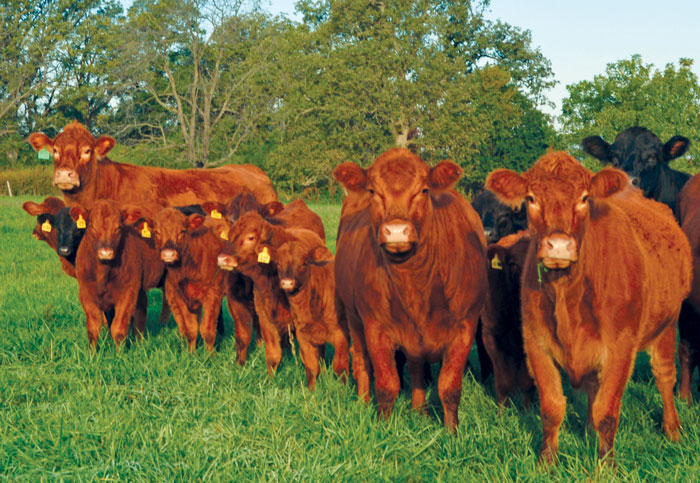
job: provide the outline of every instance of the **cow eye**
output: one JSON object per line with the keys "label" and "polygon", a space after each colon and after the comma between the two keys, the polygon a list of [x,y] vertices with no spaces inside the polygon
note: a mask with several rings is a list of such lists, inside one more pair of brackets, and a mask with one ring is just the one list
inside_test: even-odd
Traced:
{"label": "cow eye", "polygon": [[255,239],[255,235],[251,234],[252,235],[248,235],[248,238],[247,236],[248,241],[253,241]]}
{"label": "cow eye", "polygon": [[427,195],[429,192],[428,188],[424,188],[422,191],[422,194]]}
{"label": "cow eye", "polygon": [[534,203],[534,197],[531,195],[527,195],[525,198],[525,200],[529,203]]}
{"label": "cow eye", "polygon": [[588,202],[590,199],[590,195],[587,194],[582,197],[581,202],[584,203]]}
{"label": "cow eye", "polygon": [[371,195],[374,195],[375,193],[376,192],[372,189],[368,189],[368,193]]}

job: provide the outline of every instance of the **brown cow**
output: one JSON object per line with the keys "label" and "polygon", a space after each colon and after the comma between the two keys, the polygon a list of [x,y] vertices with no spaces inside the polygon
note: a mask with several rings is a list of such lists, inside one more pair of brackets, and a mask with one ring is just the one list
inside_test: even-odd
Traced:
{"label": "brown cow", "polygon": [[277,200],[276,193],[265,173],[254,165],[233,165],[212,169],[196,169],[178,170],[139,166],[114,162],[106,157],[115,144],[115,140],[108,136],[101,136],[96,140],[82,124],[75,121],[66,126],[62,132],[52,139],[42,133],[32,133],[28,140],[35,150],[47,149],[54,158],[54,184],[62,190],[67,205],[78,203],[89,209],[97,199],[112,199],[124,203],[137,203],[153,201],[169,206],[182,206],[212,200],[224,201],[237,193],[250,191],[263,203]]}
{"label": "brown cow", "polygon": [[684,302],[679,319],[679,356],[681,373],[680,377],[679,396],[692,404],[691,382],[693,373],[696,367],[700,367],[700,175],[695,175],[683,186],[678,199],[678,213],[682,229],[688,238],[692,248],[693,260],[693,281],[688,299]]}
{"label": "brown cow", "polygon": [[305,367],[308,387],[313,390],[319,371],[319,348],[323,349],[327,343],[331,343],[334,349],[333,370],[343,379],[348,371],[348,338],[346,332],[339,326],[335,303],[335,284],[333,255],[320,238],[309,236],[311,244],[295,241],[286,242],[277,250],[272,250],[272,258],[277,264],[280,286],[287,294],[302,359]]}
{"label": "brown cow", "polygon": [[[157,287],[163,278],[165,268],[159,258],[152,241],[142,239],[130,224],[137,220],[131,219],[136,208],[128,207],[122,210],[113,200],[98,200],[89,211],[79,205],[71,207],[70,212],[74,219],[81,217],[89,224],[76,256],[76,270],[79,287],[79,297],[87,317],[87,330],[91,348],[95,349],[102,324],[102,313],[114,309],[115,314],[110,329],[115,345],[119,346],[127,334],[131,317],[134,316],[134,326],[139,335],[144,331],[146,319],[147,301],[146,289]],[[141,207],[140,217],[156,208]]]}
{"label": "brown cow", "polygon": [[251,211],[243,215],[235,224],[227,236],[229,242],[218,258],[218,263],[221,268],[227,270],[236,270],[253,281],[254,302],[265,347],[268,372],[273,376],[281,359],[281,337],[286,335],[293,325],[288,299],[280,287],[276,264],[269,259],[271,249],[275,249],[290,240],[304,240],[313,237],[324,237],[321,220],[315,213],[311,212],[303,201],[297,200],[286,207],[274,219],[266,220],[256,211]]}
{"label": "brown cow", "polygon": [[534,390],[534,382],[528,372],[523,346],[520,304],[520,280],[530,241],[529,231],[521,231],[504,237],[487,247],[487,255],[490,262],[488,273],[491,303],[488,307],[493,307],[493,315],[483,318],[482,323],[483,342],[489,358],[493,363],[494,382],[497,400],[501,404],[519,388],[523,393],[525,406],[529,406]]}
{"label": "brown cow", "polygon": [[[206,218],[203,212],[186,215],[177,208],[168,207],[161,210],[153,217],[140,217],[135,226],[142,237],[155,240],[155,248],[162,262],[166,264],[165,292],[180,332],[187,340],[190,352],[195,349],[198,332],[200,333],[208,351],[213,351],[218,328],[220,332],[222,328],[221,311],[222,300],[225,293],[225,281],[223,272],[217,267],[217,259],[221,244],[220,238],[205,225]],[[137,214],[130,217],[137,218]],[[201,315],[201,324],[198,320]]]}
{"label": "brown cow", "polygon": [[676,323],[682,302],[689,290],[691,277],[691,256],[688,242],[667,206],[644,198],[639,190],[628,186],[627,176],[620,170],[607,167],[595,175],[565,152],[549,152],[522,176],[504,168],[489,174],[485,185],[504,202],[516,207],[527,200],[528,224],[532,239],[525,264],[522,282],[523,339],[528,366],[538,388],[544,434],[541,460],[554,461],[558,447],[558,431],[564,417],[566,405],[558,367],[565,369],[574,388],[584,385],[588,396],[588,420],[599,434],[599,456],[612,456],[622,397],[638,351],[645,350],[650,353],[652,370],[663,401],[663,426],[668,439],[678,440],[680,424],[674,405]]}
{"label": "brown cow", "polygon": [[332,174],[349,192],[344,202],[338,234],[335,270],[340,320],[347,320],[352,338],[353,372],[358,384],[358,396],[369,401],[369,370],[373,365],[379,414],[389,416],[400,387],[394,356],[398,349],[406,355],[413,390],[412,405],[418,410],[426,405],[422,362],[443,362],[438,381],[438,392],[444,408],[445,426],[456,431],[463,373],[487,292],[485,239],[480,219],[469,203],[452,188],[462,171],[454,162],[444,161],[432,168],[408,150],[396,148],[385,152],[366,170],[350,162],[339,165]]}

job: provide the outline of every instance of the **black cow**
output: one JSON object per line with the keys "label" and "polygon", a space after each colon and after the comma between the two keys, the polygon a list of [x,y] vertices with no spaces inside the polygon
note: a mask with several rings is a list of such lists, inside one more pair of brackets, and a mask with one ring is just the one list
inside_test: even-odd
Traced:
{"label": "black cow", "polygon": [[586,153],[600,160],[624,171],[628,175],[631,184],[640,188],[645,196],[668,205],[677,217],[676,204],[679,193],[690,177],[687,173],[674,170],[668,166],[668,162],[685,154],[690,144],[689,140],[682,136],[674,136],[663,145],[658,137],[647,128],[636,126],[627,129],[617,135],[613,144],[609,144],[599,136],[592,136],[585,138],[582,142],[582,147]]}
{"label": "black cow", "polygon": [[484,228],[484,232],[488,243],[495,243],[500,239],[505,236],[527,229],[527,217],[524,208],[524,204],[520,209],[515,210],[497,200],[494,194],[485,190],[476,196],[472,202],[472,206],[480,217]]}

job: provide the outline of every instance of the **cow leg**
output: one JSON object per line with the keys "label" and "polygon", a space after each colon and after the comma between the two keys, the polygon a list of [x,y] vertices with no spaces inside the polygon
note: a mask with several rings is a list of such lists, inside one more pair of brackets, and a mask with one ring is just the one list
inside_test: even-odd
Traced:
{"label": "cow leg", "polygon": [[678,329],[680,337],[678,348],[679,363],[680,367],[679,397],[687,402],[688,406],[692,404],[691,380],[694,367],[694,357],[692,345],[692,332],[694,332],[694,325],[699,322],[695,311],[687,301],[682,304],[678,322]]}
{"label": "cow leg", "polygon": [[320,371],[319,360],[319,352],[318,347],[314,346],[301,332],[297,333],[297,338],[299,345],[300,355],[305,368],[308,390],[314,390],[316,383],[316,379]]}
{"label": "cow leg", "polygon": [[139,295],[140,289],[138,290],[133,290],[123,293],[115,306],[115,316],[110,329],[112,337],[117,348],[126,337],[128,332],[131,317],[134,313]]}
{"label": "cow leg", "polygon": [[482,384],[484,384],[490,375],[493,373],[494,369],[490,356],[484,342],[483,331],[483,324],[480,319],[476,332],[475,339],[480,367],[480,379]]}
{"label": "cow leg", "polygon": [[103,324],[102,323],[104,314],[97,305],[81,293],[79,297],[86,315],[86,325],[89,344],[91,350],[96,350],[98,338]]}
{"label": "cow leg", "polygon": [[265,343],[265,349],[267,369],[270,376],[274,376],[281,359],[282,354],[280,334],[272,319],[271,308],[274,302],[271,297],[256,285],[254,288],[254,300],[256,312],[258,316],[262,337]]}
{"label": "cow leg", "polygon": [[472,348],[476,326],[479,321],[465,321],[465,325],[474,329],[470,331],[463,331],[460,337],[456,338],[448,347],[443,354],[442,366],[438,378],[438,391],[440,399],[443,405],[444,415],[444,423],[446,428],[455,434],[459,423],[458,412],[458,408],[461,397],[462,385],[462,379],[468,356]]}
{"label": "cow leg", "polygon": [[206,348],[210,353],[214,353],[214,344],[218,329],[218,322],[220,318],[222,295],[214,290],[214,293],[207,293],[203,301],[202,308],[202,317],[199,330]]}
{"label": "cow leg", "polygon": [[410,357],[408,359],[408,368],[410,377],[412,392],[412,409],[425,413],[426,396],[424,372],[423,367],[424,360]]}
{"label": "cow leg", "polygon": [[523,359],[518,366],[518,385],[523,395],[523,400],[524,406],[527,410],[531,406],[532,400],[536,390],[533,379],[528,371],[526,363],[523,357]]}
{"label": "cow leg", "polygon": [[179,330],[181,336],[187,340],[189,350],[193,352],[196,348],[196,340],[198,331],[198,327],[196,314],[192,314],[183,300],[177,294],[176,286],[172,285],[166,280],[166,285],[167,289],[165,293],[174,318]]}
{"label": "cow leg", "polygon": [[378,412],[381,417],[388,419],[391,414],[395,400],[398,395],[400,388],[400,384],[394,358],[395,349],[392,342],[387,335],[382,331],[380,322],[375,319],[365,318],[365,339],[374,370],[375,378],[375,390],[378,406]]}
{"label": "cow leg", "polygon": [[135,308],[133,318],[135,331],[138,338],[141,339],[145,331],[146,324],[147,320],[147,314],[148,300],[146,291],[142,290],[139,290]]}
{"label": "cow leg", "polygon": [[170,317],[171,311],[167,299],[165,295],[165,286],[162,289],[162,298],[161,311],[157,322],[161,325],[166,325]]}
{"label": "cow leg", "polygon": [[591,431],[595,429],[593,419],[593,405],[600,387],[599,374],[595,373],[596,374],[591,374],[584,378],[583,383],[587,396],[587,430]]}
{"label": "cow leg", "polygon": [[494,379],[494,385],[496,393],[496,398],[499,405],[503,405],[515,386],[516,369],[514,365],[498,346],[496,338],[490,328],[484,328],[482,334],[483,342],[489,359],[492,364],[492,368]]}
{"label": "cow leg", "polygon": [[233,297],[229,294],[227,298],[227,304],[229,312],[234,323],[235,335],[236,357],[236,362],[241,366],[245,364],[248,350],[252,339],[253,322],[254,314],[250,310],[248,306]]}
{"label": "cow leg", "polygon": [[662,398],[663,408],[663,423],[664,431],[668,439],[672,441],[680,441],[680,421],[676,411],[673,395],[673,389],[676,378],[675,353],[676,333],[676,323],[671,323],[666,327],[650,350],[652,372],[655,378],[656,384]]}
{"label": "cow leg", "polygon": [[346,311],[341,306],[338,311],[339,317],[339,321],[342,326],[346,319],[341,315],[346,313],[347,319],[347,326],[352,342],[350,349],[350,353],[352,357],[352,367],[353,375],[357,383],[357,389],[358,397],[368,404],[370,400],[370,376],[371,364],[367,348],[362,322],[357,313],[353,311]]}
{"label": "cow leg", "polygon": [[349,365],[349,358],[348,339],[343,331],[338,326],[331,333],[331,342],[334,348],[333,369],[337,376],[344,382],[346,382]]}
{"label": "cow leg", "polygon": [[[543,440],[539,460],[549,464],[555,461],[558,448],[558,432],[564,417],[566,406],[566,400],[564,396],[561,381],[561,376],[552,359],[541,349],[534,336],[524,339],[528,366],[533,377],[539,394],[541,416],[543,431]],[[528,340],[534,341],[528,344]]]}
{"label": "cow leg", "polygon": [[608,351],[608,358],[602,368],[600,375],[600,387],[593,403],[592,411],[593,423],[599,437],[599,458],[606,458],[607,462],[612,463],[614,455],[614,441],[618,424],[622,397],[634,366],[635,352],[634,348],[626,347],[621,343],[612,351]]}

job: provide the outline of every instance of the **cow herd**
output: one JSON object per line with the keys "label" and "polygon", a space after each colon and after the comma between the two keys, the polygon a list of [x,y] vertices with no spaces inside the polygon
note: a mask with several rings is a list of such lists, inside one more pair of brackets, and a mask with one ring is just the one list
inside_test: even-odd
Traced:
{"label": "cow herd", "polygon": [[237,362],[244,365],[254,329],[264,342],[267,371],[273,376],[282,360],[283,346],[296,339],[310,389],[314,388],[327,343],[334,347],[333,370],[344,380],[352,369],[359,399],[370,401],[372,377],[379,414],[388,418],[400,389],[403,369],[410,378],[412,408],[421,411],[426,407],[426,364],[441,363],[436,383],[447,429],[456,431],[463,375],[474,341],[478,346],[482,378],[492,373],[499,405],[520,390],[527,406],[538,396],[543,430],[542,461],[554,462],[558,448],[558,432],[566,411],[561,372],[588,395],[588,423],[599,435],[599,455],[611,461],[624,390],[639,351],[647,351],[663,405],[663,429],[669,440],[679,440],[681,426],[674,404],[677,326],[680,334],[680,397],[691,403],[691,373],[700,363],[700,179],[670,169],[667,162],[686,153],[690,141],[677,135],[664,144],[646,128],[634,127],[620,133],[611,145],[596,136],[582,140],[585,152],[611,165],[594,174],[565,152],[548,152],[523,174],[500,168],[487,177],[484,191],[471,204],[453,188],[463,172],[457,164],[445,160],[431,167],[409,150],[394,147],[379,156],[367,169],[348,161],[336,167],[332,175],[345,189],[335,257],[326,246],[324,223],[301,199],[283,206],[266,174],[252,165],[234,165],[213,169],[172,170],[115,163],[106,157],[116,143],[110,136],[93,137],[83,125],[73,122],[54,138],[35,132],[28,140],[35,149],[54,157],[54,184],[63,191],[63,200],[50,196],[41,203],[26,202],[23,209],[38,220],[33,235],[58,252],[64,273],[77,279],[91,349],[96,347],[102,327],[108,327],[117,348],[132,328],[140,336],[146,327],[147,289],[160,288],[164,293],[160,321],[173,317],[190,350],[195,350],[199,335],[210,352],[223,329],[222,304],[224,298],[234,323]]}

